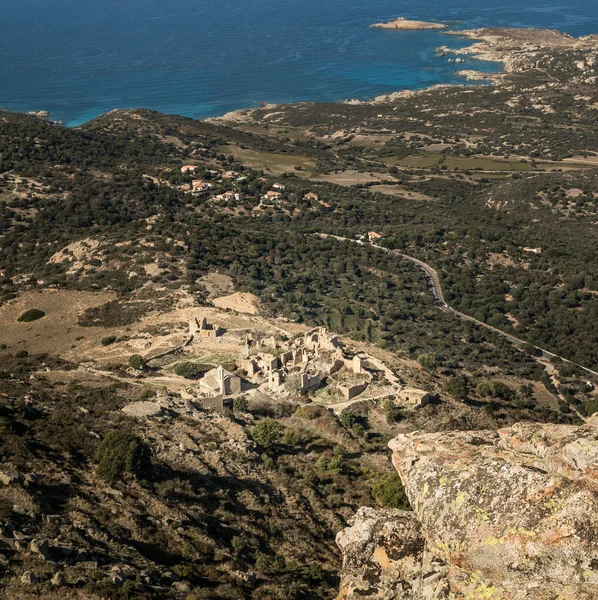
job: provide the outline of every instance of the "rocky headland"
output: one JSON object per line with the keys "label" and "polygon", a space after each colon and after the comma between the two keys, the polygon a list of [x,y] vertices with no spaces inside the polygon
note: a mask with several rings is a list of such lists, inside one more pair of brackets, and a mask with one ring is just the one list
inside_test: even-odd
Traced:
{"label": "rocky headland", "polygon": [[409,30],[443,29],[448,28],[448,25],[440,23],[420,21],[416,20],[409,20],[403,17],[398,18],[384,23],[377,23],[372,25],[373,28],[386,29]]}

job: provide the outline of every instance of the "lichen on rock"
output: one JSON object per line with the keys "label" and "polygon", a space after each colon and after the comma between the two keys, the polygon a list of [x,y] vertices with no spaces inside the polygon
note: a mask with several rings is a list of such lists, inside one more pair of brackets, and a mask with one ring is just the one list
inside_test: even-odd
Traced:
{"label": "lichen on rock", "polygon": [[[593,422],[582,427],[521,423],[507,429],[477,432],[412,433],[400,435],[388,444],[393,452],[393,463],[401,476],[414,512],[363,509],[356,514],[350,527],[336,537],[344,557],[341,598],[479,598],[509,600],[587,600],[598,597],[598,429]],[[421,572],[430,556],[436,561],[433,573],[445,585],[430,595],[431,590],[423,584]]]}

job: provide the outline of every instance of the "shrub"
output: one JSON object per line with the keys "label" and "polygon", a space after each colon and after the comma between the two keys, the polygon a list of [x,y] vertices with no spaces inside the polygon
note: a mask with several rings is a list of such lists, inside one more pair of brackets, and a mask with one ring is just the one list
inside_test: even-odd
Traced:
{"label": "shrub", "polygon": [[341,414],[339,419],[341,423],[346,429],[350,429],[358,423],[359,419],[358,415],[346,411]]}
{"label": "shrub", "polygon": [[198,369],[195,363],[189,362],[184,362],[176,364],[174,371],[177,376],[179,376],[190,379],[196,378],[198,374]]}
{"label": "shrub", "polygon": [[298,434],[295,430],[291,429],[286,429],[286,430],[283,436],[282,441],[285,445],[293,447],[297,445],[300,439]]}
{"label": "shrub", "polygon": [[101,344],[104,346],[108,346],[116,342],[117,337],[115,336],[107,336],[101,339]]}
{"label": "shrub", "polygon": [[396,405],[392,398],[387,398],[383,403],[383,407],[386,417],[387,423],[390,425],[395,423],[399,421],[403,418],[402,411],[401,407]]}
{"label": "shrub", "polygon": [[17,320],[20,322],[31,322],[42,318],[45,316],[45,312],[37,309],[30,309],[23,313]]}
{"label": "shrub", "polygon": [[445,385],[445,391],[452,397],[456,400],[462,401],[466,399],[468,395],[469,389],[469,384],[467,379],[463,376],[456,376],[450,378]]}
{"label": "shrub", "polygon": [[129,357],[129,359],[128,363],[130,367],[136,370],[140,370],[144,369],[146,364],[144,359],[138,354],[134,354]]}
{"label": "shrub", "polygon": [[97,475],[109,483],[114,483],[119,480],[127,473],[139,477],[149,470],[151,463],[151,453],[149,447],[141,438],[129,431],[110,431],[100,445],[96,453],[96,458],[98,462]]}
{"label": "shrub", "polygon": [[588,417],[598,412],[598,399],[593,398],[585,401],[584,406],[585,413]]}
{"label": "shrub", "polygon": [[282,430],[282,425],[278,422],[269,418],[265,418],[258,423],[252,430],[252,436],[256,443],[257,443],[265,450],[271,450],[279,440]]}
{"label": "shrub", "polygon": [[418,356],[417,360],[420,365],[428,371],[432,371],[436,369],[439,365],[439,360],[436,354],[432,353],[426,353]]}
{"label": "shrub", "polygon": [[246,398],[240,396],[233,399],[233,411],[243,413],[249,412],[249,404]]}
{"label": "shrub", "polygon": [[331,457],[326,455],[323,455],[317,460],[315,465],[318,470],[322,472],[336,474],[340,474],[345,472],[344,457],[341,455],[335,455]]}
{"label": "shrub", "polygon": [[372,495],[382,506],[406,510],[411,510],[411,508],[400,477],[397,473],[389,473],[378,478],[372,487]]}
{"label": "shrub", "polygon": [[174,370],[175,374],[189,379],[193,379],[198,377],[202,375],[212,369],[211,365],[200,364],[191,362],[183,362],[177,364]]}

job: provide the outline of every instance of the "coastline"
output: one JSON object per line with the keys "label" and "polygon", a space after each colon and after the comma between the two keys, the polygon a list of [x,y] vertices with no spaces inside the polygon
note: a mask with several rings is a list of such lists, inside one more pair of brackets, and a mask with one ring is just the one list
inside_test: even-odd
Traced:
{"label": "coastline", "polygon": [[[522,28],[479,28],[473,29],[439,31],[444,35],[457,36],[467,40],[471,40],[471,44],[462,48],[438,47],[436,52],[444,56],[467,57],[473,60],[497,63],[502,66],[495,71],[484,72],[473,69],[454,70],[456,74],[464,79],[463,83],[439,84],[416,90],[404,89],[377,96],[369,100],[347,99],[338,102],[339,104],[360,105],[380,105],[437,91],[450,89],[472,87],[467,83],[480,82],[496,86],[507,84],[516,75],[522,76],[537,69],[538,56],[548,53],[563,53],[570,52],[585,53],[598,52],[598,34],[587,35],[576,38],[566,33],[552,29]],[[596,59],[590,59],[587,64],[583,61],[576,61],[578,71],[572,77],[572,82],[598,83],[598,75],[593,75],[592,65],[598,62],[598,54]],[[265,107],[236,110],[221,116],[205,120],[214,123],[231,122],[242,122]],[[287,106],[306,106],[314,103],[307,101],[294,104],[267,104],[268,110],[275,110]],[[549,85],[561,85],[557,81]]]}
{"label": "coastline", "polygon": [[[401,89],[367,99],[346,98],[330,102],[342,105],[377,105],[445,89],[468,87],[468,83],[478,82],[483,85],[501,85],[510,80],[515,75],[534,70],[538,54],[549,52],[561,52],[574,51],[582,53],[598,49],[598,33],[575,38],[566,33],[551,29],[519,28],[478,28],[472,29],[438,31],[445,35],[455,36],[471,41],[469,45],[459,48],[451,48],[447,46],[436,47],[437,56],[452,56],[447,61],[455,63],[462,63],[465,57],[474,60],[501,64],[499,68],[488,72],[469,67],[454,70],[455,75],[463,79],[463,83],[441,83],[417,89]],[[329,102],[304,100],[296,102],[262,103],[258,106],[243,107],[215,116],[196,119],[213,123],[233,123],[251,120],[253,114],[266,110],[271,111],[284,107],[305,106]],[[590,72],[581,68],[577,78],[582,82],[589,77],[598,83],[598,78]],[[37,116],[50,123],[61,124],[48,118],[46,111],[40,111]],[[73,128],[79,127],[94,119],[90,119],[84,123],[77,123]],[[403,19],[402,23],[414,23]]]}

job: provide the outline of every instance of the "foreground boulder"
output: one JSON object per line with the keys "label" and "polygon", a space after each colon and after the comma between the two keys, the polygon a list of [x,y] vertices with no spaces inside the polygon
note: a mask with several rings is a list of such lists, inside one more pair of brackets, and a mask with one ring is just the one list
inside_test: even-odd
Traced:
{"label": "foreground boulder", "polygon": [[[344,555],[341,598],[395,598],[399,599],[456,598],[515,600],[588,600],[598,598],[598,429],[594,423],[582,427],[536,424],[519,424],[496,432],[455,432],[401,435],[390,442],[394,464],[401,476],[414,512],[411,519],[400,511],[359,511],[350,528],[339,534],[338,541]],[[436,597],[425,583],[429,576],[434,576]]]}
{"label": "foreground boulder", "polygon": [[390,509],[361,508],[351,521],[351,526],[338,534],[336,540],[343,554],[343,576],[339,600],[363,598],[378,600],[395,598],[431,600],[448,598],[448,582],[446,578],[446,566],[427,550],[420,524],[412,512]]}

